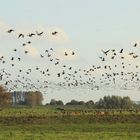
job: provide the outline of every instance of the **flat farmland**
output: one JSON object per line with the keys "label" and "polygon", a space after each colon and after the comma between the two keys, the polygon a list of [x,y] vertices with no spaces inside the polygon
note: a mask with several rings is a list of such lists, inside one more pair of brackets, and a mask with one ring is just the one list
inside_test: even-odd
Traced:
{"label": "flat farmland", "polygon": [[[13,108],[1,109],[0,114],[0,140],[101,140],[140,140],[140,116],[139,111],[125,110],[121,111],[117,110],[111,111],[113,110],[108,110],[109,114],[105,115],[96,114],[97,110],[90,110],[82,108],[74,108],[76,107],[69,108],[65,108],[62,112],[62,108],[52,107],[36,107],[32,108],[26,107],[21,107],[23,108],[17,107],[19,108]],[[80,114],[76,113],[78,112],[83,112]],[[104,110],[100,110],[100,112],[102,111]]]}

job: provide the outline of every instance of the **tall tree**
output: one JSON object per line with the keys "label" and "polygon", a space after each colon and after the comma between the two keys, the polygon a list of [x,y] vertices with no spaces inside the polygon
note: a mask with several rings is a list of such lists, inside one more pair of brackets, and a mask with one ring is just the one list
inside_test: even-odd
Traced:
{"label": "tall tree", "polygon": [[122,102],[122,108],[127,109],[132,108],[133,104],[133,103],[130,98],[131,97],[126,96],[128,97],[123,97]]}
{"label": "tall tree", "polygon": [[94,102],[91,100],[90,100],[86,102],[86,106],[89,108],[93,108],[94,106]]}
{"label": "tall tree", "polygon": [[10,93],[6,91],[6,89],[2,86],[0,86],[0,106],[3,107],[7,107],[11,105],[12,101],[12,97]]}
{"label": "tall tree", "polygon": [[97,108],[112,109],[117,109],[124,108],[125,109],[132,108],[133,104],[133,103],[129,97],[123,97],[123,98],[119,96],[104,96],[104,98],[99,100],[100,101],[96,102],[96,104]]}
{"label": "tall tree", "polygon": [[25,101],[26,105],[37,106],[38,105],[42,105],[43,96],[41,92],[37,91],[34,92],[32,91],[28,92],[27,92],[25,97]]}

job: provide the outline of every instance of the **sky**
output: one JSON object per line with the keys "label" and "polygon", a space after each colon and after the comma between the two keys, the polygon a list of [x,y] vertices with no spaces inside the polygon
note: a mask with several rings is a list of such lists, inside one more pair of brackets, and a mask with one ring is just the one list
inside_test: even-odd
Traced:
{"label": "sky", "polygon": [[[0,54],[5,54],[10,56],[12,54],[8,50],[15,47],[18,47],[20,43],[16,38],[8,36],[5,32],[8,28],[13,28],[20,32],[24,32],[38,30],[44,30],[47,32],[54,30],[58,30],[61,34],[60,38],[55,40],[51,38],[47,39],[46,38],[40,39],[34,39],[34,43],[32,47],[33,54],[31,55],[35,55],[41,50],[51,46],[57,50],[59,54],[66,49],[75,50],[76,54],[76,58],[72,59],[70,58],[67,63],[74,63],[76,67],[92,65],[92,63],[98,63],[97,59],[101,53],[101,49],[105,50],[108,49],[119,49],[123,48],[129,51],[135,42],[140,42],[140,27],[139,29],[140,21],[140,1],[138,0],[99,0],[33,0],[11,0],[13,1],[5,0],[0,0],[0,43],[1,41],[0,50]],[[96,91],[92,93],[84,88],[82,92],[78,89],[74,91],[63,90],[65,91],[48,91],[48,94],[45,95],[45,101],[48,101],[53,98],[60,99],[68,101],[72,99],[83,100],[88,100],[90,99],[97,100],[105,95],[110,95],[114,94],[123,96],[128,94],[133,100],[140,100],[140,95],[139,91],[119,91],[117,90],[112,93],[112,91]],[[26,65],[31,65],[28,63],[37,63],[33,61],[38,61],[38,63],[43,64],[34,58],[29,61],[24,62],[26,68]]]}

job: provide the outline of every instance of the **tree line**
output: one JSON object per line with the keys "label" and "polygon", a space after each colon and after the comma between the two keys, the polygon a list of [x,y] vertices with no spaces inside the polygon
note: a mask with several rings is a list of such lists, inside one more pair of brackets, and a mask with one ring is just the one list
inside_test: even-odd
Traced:
{"label": "tree line", "polygon": [[[33,106],[37,106],[42,105],[43,97],[42,93],[38,91],[28,91],[30,92],[25,92],[23,99],[24,98],[23,100],[19,100],[19,101],[14,103],[16,105],[22,105]],[[8,107],[13,105],[13,97],[14,98],[18,98],[18,96],[16,95],[17,97],[13,96],[13,93],[8,92],[3,86],[0,86],[0,107]]]}
{"label": "tree line", "polygon": [[[104,96],[104,97],[99,99],[99,101],[95,102],[91,100],[90,100],[86,102],[82,101],[72,100],[71,101],[64,104],[63,101],[59,100],[51,99],[50,103],[45,104],[48,105],[55,106],[59,105],[64,106],[70,106],[72,105],[77,106],[75,105],[86,106],[88,108],[106,109],[128,109],[138,107],[140,107],[140,105],[135,104],[128,96],[124,97],[118,96]],[[30,92],[25,92],[24,96],[24,100],[17,102],[16,105],[22,105],[33,106],[37,106],[42,105],[43,97],[42,93],[38,91],[28,91]],[[13,98],[12,94],[5,89],[1,86],[0,87],[0,107],[7,107],[13,105]]]}
{"label": "tree line", "polygon": [[71,101],[66,103],[67,104],[62,103],[64,102],[60,100],[51,99],[50,103],[45,104],[47,105],[59,105],[68,106],[75,105],[73,106],[79,105],[84,106],[88,108],[104,109],[130,109],[140,106],[134,103],[136,102],[134,102],[129,98],[131,97],[125,96],[127,97],[115,96],[104,96],[104,97],[99,99],[99,101],[95,102],[91,100],[90,100],[86,102],[82,101],[72,100]]}

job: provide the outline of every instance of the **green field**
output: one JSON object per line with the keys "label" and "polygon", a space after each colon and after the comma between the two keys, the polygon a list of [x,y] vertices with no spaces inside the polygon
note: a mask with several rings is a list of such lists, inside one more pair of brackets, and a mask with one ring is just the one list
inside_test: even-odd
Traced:
{"label": "green field", "polygon": [[59,112],[61,111],[57,111],[56,108],[48,107],[37,107],[35,108],[14,108],[4,109],[0,111],[0,140],[140,140],[140,114],[138,113],[134,114],[134,113],[123,112],[122,114],[116,113],[112,115],[113,114],[102,116],[98,116],[94,114],[89,114],[74,116],[76,115],[64,115]]}
{"label": "green field", "polygon": [[53,122],[55,123],[41,124],[35,124],[31,125],[27,124],[17,125],[0,125],[0,139],[3,140],[94,140],[98,139],[105,140],[139,140],[140,138],[140,125],[138,124],[87,124],[89,123],[78,124],[70,123],[72,124],[66,123],[68,124],[62,123],[57,123]]}

